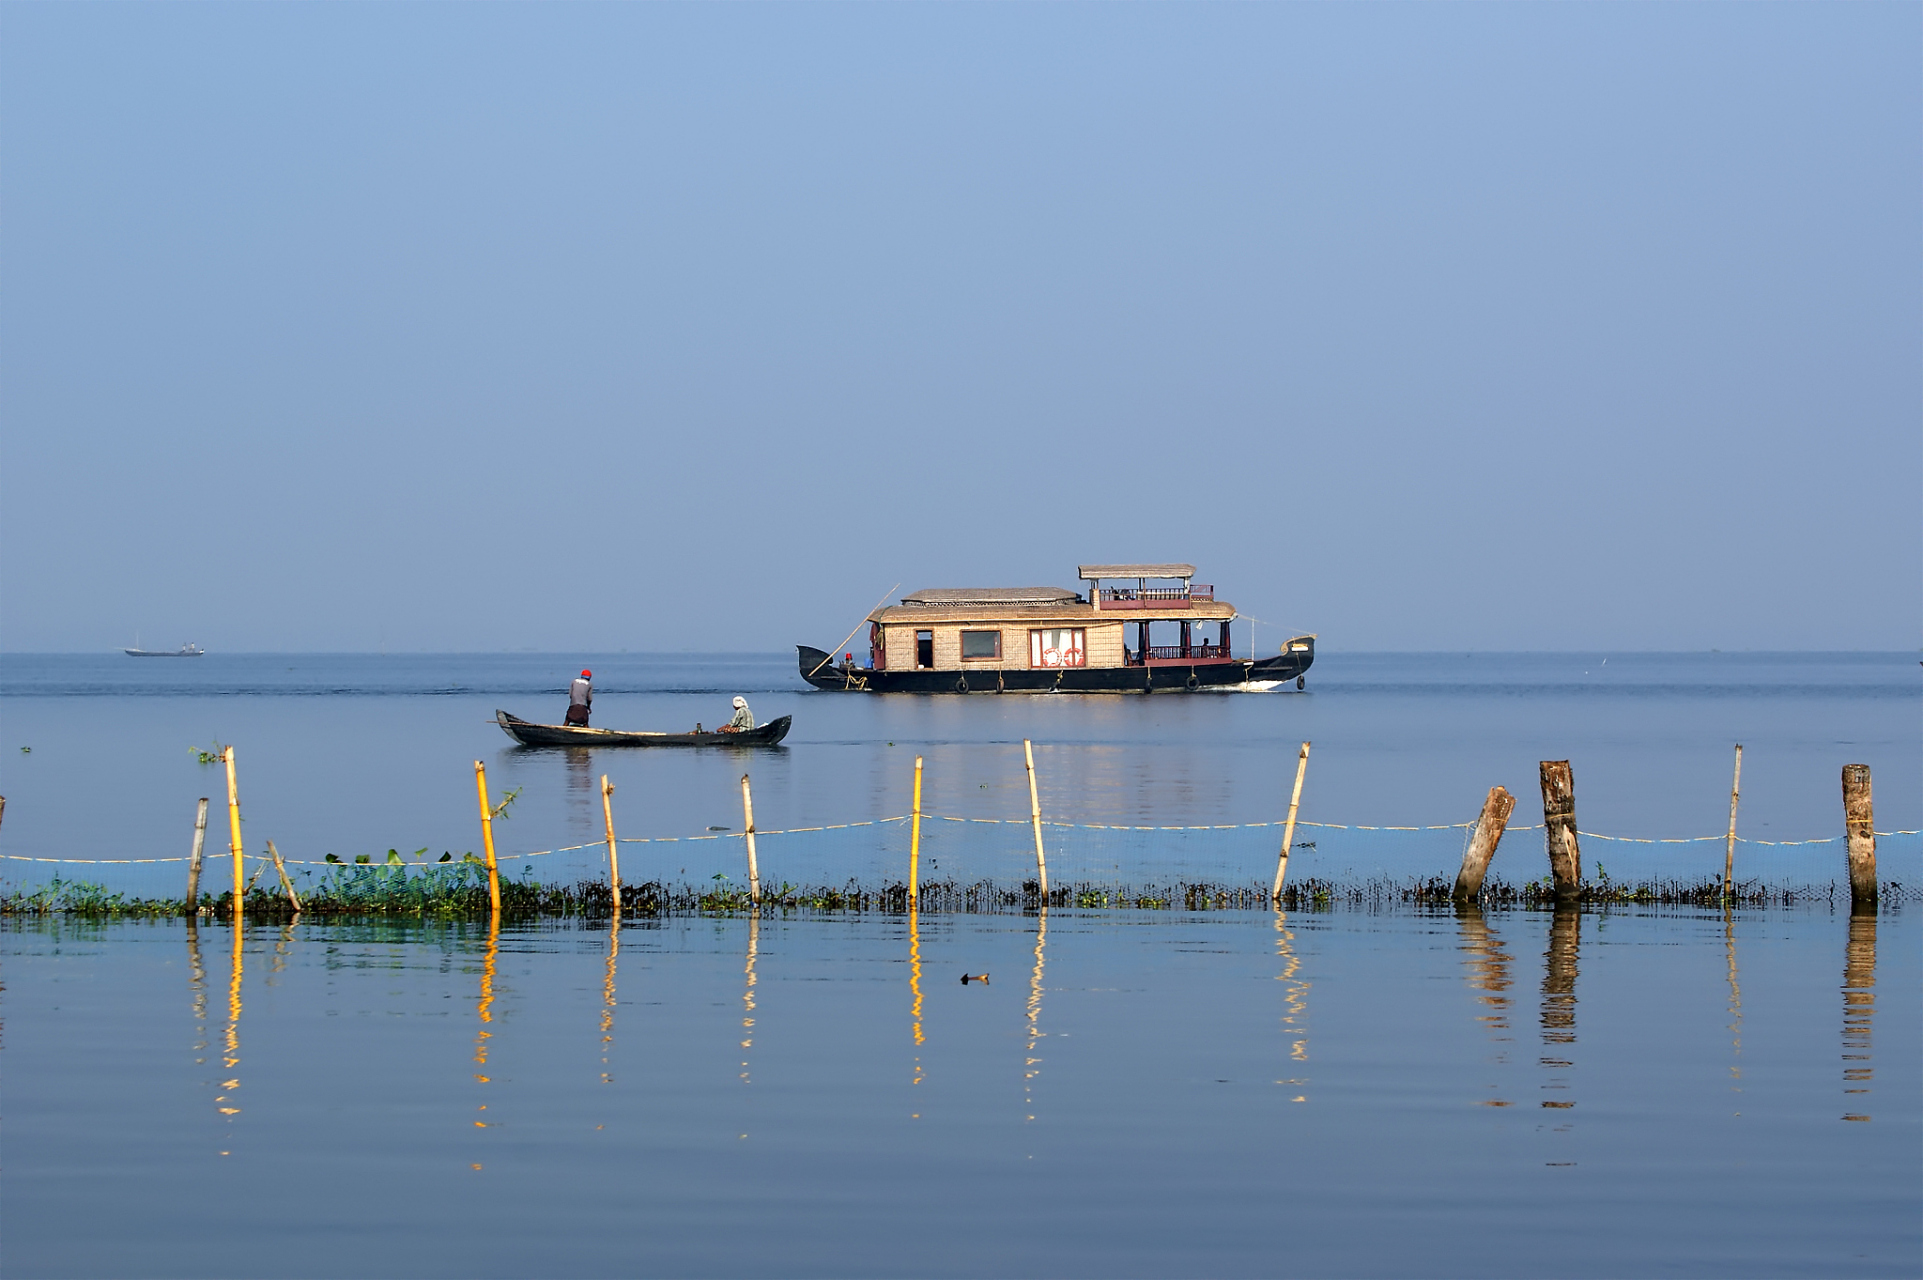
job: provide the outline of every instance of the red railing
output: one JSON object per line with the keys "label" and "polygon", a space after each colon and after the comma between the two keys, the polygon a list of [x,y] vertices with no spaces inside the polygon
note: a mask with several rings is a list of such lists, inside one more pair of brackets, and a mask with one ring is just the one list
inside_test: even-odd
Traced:
{"label": "red railing", "polygon": [[[1193,643],[1185,650],[1179,645],[1150,646],[1145,650],[1147,661],[1196,661],[1229,659],[1232,655],[1229,648],[1219,644]],[[1125,650],[1126,665],[1143,665],[1143,651]]]}
{"label": "red railing", "polygon": [[1212,602],[1214,598],[1213,585],[1193,584],[1187,588],[1102,588],[1099,592],[1099,601],[1102,608],[1136,609],[1160,606],[1167,607],[1182,607],[1194,601]]}

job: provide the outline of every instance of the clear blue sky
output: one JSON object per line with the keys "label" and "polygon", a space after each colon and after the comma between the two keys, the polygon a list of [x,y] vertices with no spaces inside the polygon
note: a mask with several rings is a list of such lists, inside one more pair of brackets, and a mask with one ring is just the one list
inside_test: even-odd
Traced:
{"label": "clear blue sky", "polygon": [[887,587],[1071,584],[1078,561],[1190,560],[1245,612],[1352,649],[1915,648],[1923,613],[1923,6],[1887,5],[10,5],[0,6],[0,649],[59,650],[195,641],[224,650],[775,648],[836,641]]}

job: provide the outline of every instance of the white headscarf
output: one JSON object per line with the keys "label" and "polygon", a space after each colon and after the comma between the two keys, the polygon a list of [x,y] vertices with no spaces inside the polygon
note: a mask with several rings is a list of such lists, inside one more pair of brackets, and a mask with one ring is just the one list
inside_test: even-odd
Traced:
{"label": "white headscarf", "polygon": [[747,704],[744,697],[738,695],[733,698],[733,706],[736,708],[745,708]]}

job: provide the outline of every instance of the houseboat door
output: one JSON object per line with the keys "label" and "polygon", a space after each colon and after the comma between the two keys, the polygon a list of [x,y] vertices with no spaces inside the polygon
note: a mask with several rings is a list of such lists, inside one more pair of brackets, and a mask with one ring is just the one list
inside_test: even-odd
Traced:
{"label": "houseboat door", "polygon": [[934,663],[933,630],[917,630],[916,635],[916,665],[918,669],[933,669]]}

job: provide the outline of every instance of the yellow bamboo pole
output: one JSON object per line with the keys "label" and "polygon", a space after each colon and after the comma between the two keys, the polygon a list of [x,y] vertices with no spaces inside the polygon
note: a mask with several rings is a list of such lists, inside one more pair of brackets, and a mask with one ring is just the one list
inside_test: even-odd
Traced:
{"label": "yellow bamboo pole", "polygon": [[1726,858],[1723,891],[1725,898],[1731,894],[1733,885],[1733,859],[1735,843],[1743,749],[1742,744],[1735,744],[1735,759],[1726,847]]}
{"label": "yellow bamboo pole", "polygon": [[1025,738],[1024,750],[1029,789],[1031,794],[1031,813],[1038,870],[1038,881],[1041,904],[1045,909],[1049,899],[1049,886],[1045,858],[1038,793],[1031,742]]}
{"label": "yellow bamboo pole", "polygon": [[242,914],[245,894],[244,857],[238,796],[234,749],[230,744],[223,752],[228,792],[228,803],[230,823],[230,844],[233,868],[234,891],[232,909],[237,921]]}
{"label": "yellow bamboo pole", "polygon": [[611,810],[611,796],[615,788],[605,773],[601,779],[607,847],[610,861],[611,885],[614,911],[618,915],[621,909],[621,880],[619,874],[617,845]]}
{"label": "yellow bamboo pole", "polygon": [[909,872],[909,896],[911,913],[915,909],[918,899],[918,857],[921,814],[923,758],[918,755],[915,760],[914,773],[911,837],[911,856]]}
{"label": "yellow bamboo pole", "polygon": [[500,914],[501,904],[495,847],[492,834],[492,815],[483,762],[477,759],[474,763],[489,886],[491,911],[496,918]]}
{"label": "yellow bamboo pole", "polygon": [[1293,836],[1311,743],[1303,742],[1300,749],[1297,769],[1285,825],[1285,834],[1278,860],[1278,867],[1272,891],[1272,900],[1279,903],[1284,884],[1288,862],[1293,843]]}
{"label": "yellow bamboo pole", "polygon": [[760,899],[756,844],[756,831],[753,813],[749,774],[743,773],[741,780],[741,785],[744,809],[745,839],[750,885],[751,901],[758,904]]}

